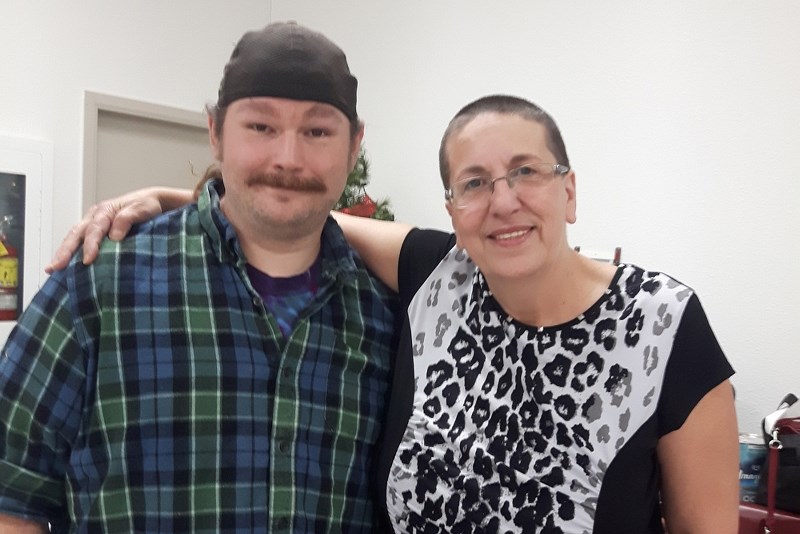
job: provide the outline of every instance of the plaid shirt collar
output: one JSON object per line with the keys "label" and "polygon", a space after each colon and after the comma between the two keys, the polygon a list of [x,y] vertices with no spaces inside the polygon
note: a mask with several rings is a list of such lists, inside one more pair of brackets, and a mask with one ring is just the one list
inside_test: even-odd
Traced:
{"label": "plaid shirt collar", "polygon": [[[236,263],[238,270],[244,270],[247,261],[234,228],[220,208],[220,201],[224,193],[224,183],[218,179],[211,179],[205,185],[198,200],[198,208],[201,226],[210,238],[216,257],[223,263]],[[329,216],[323,228],[321,238],[321,253],[322,257],[321,276],[323,284],[338,282],[344,284],[355,285],[357,276],[361,273],[354,260],[354,250],[349,246],[339,225]]]}

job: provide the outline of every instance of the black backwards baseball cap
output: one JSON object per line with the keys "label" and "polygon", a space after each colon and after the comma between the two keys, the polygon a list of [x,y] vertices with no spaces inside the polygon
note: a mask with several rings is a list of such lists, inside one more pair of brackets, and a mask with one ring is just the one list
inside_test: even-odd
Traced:
{"label": "black backwards baseball cap", "polygon": [[323,35],[293,22],[277,22],[268,25],[261,30],[248,32],[238,42],[224,71],[218,94],[218,106],[222,108],[239,99],[251,97],[274,97],[323,102],[338,108],[351,120],[357,119],[357,80],[350,72],[344,52],[334,43]]}

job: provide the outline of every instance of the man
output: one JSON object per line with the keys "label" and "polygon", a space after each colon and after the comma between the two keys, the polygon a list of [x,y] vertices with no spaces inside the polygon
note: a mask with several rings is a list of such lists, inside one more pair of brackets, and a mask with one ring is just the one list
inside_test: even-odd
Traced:
{"label": "man", "polygon": [[344,53],[324,36],[293,23],[277,23],[243,36],[226,65],[216,105],[209,109],[209,136],[224,179],[208,183],[197,203],[141,226],[123,242],[104,242],[95,263],[87,267],[75,259],[67,269],[53,275],[35,297],[6,344],[0,366],[0,532],[45,532],[48,522],[54,531],[103,532],[371,532],[374,524],[371,460],[383,417],[388,386],[394,322],[391,292],[370,276],[327,214],[341,194],[357,156],[364,130],[356,111],[356,79],[350,74]]}

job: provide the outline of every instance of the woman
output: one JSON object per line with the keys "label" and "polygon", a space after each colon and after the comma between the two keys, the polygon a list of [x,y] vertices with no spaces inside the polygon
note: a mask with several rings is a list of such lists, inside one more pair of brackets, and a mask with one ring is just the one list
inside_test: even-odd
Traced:
{"label": "woman", "polygon": [[[728,379],[733,372],[716,341],[694,290],[666,275],[630,265],[615,266],[590,260],[574,252],[567,242],[566,225],[576,220],[576,181],[559,131],[552,118],[535,105],[517,97],[489,96],[465,106],[454,117],[441,140],[440,167],[454,234],[414,229],[408,226],[336,215],[350,241],[380,278],[397,290],[408,313],[399,348],[383,452],[378,460],[379,482],[386,487],[387,513],[396,532],[586,532],[641,533],[662,532],[662,515],[670,533],[733,533],[737,531],[738,453],[732,391]],[[187,194],[165,191],[163,203],[184,201]],[[116,237],[126,230],[127,219],[117,220]],[[75,241],[82,235],[90,214],[77,230]],[[112,215],[121,209],[119,202],[109,204]],[[111,218],[100,216],[102,233]],[[159,202],[147,196],[151,212]]]}

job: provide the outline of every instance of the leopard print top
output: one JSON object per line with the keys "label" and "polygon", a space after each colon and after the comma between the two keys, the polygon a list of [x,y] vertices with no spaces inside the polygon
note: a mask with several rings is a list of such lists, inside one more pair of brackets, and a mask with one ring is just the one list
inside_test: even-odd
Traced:
{"label": "leopard print top", "polygon": [[[647,477],[646,482],[624,480],[614,484],[615,500],[628,498],[628,504],[647,495],[640,527],[622,523],[616,532],[660,532],[654,447],[660,435],[679,426],[694,404],[685,407],[668,429],[667,417],[657,423],[666,372],[687,305],[694,291],[666,275],[627,265],[620,266],[604,296],[581,316],[556,327],[535,328],[512,320],[493,298],[482,275],[464,252],[452,248],[427,276],[419,274],[420,286],[405,290],[408,305],[407,344],[413,359],[413,401],[407,423],[388,470],[386,503],[395,532],[466,533],[584,533],[597,532],[595,521],[602,495],[607,472],[620,453],[634,447],[644,459],[644,469],[633,464],[633,474],[617,475],[616,479]],[[715,342],[718,354],[702,391],[688,393],[687,398],[696,400],[730,374],[730,367]],[[418,232],[409,239],[422,240],[427,234]],[[648,437],[632,438],[643,431]]]}

